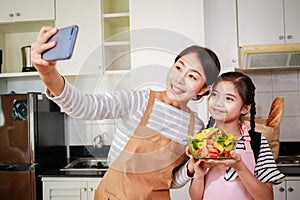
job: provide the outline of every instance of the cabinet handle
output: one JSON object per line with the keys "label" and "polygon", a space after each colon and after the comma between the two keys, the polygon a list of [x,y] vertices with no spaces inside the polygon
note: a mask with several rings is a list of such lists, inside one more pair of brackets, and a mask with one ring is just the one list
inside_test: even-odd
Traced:
{"label": "cabinet handle", "polygon": [[83,192],[86,192],[86,188],[81,188],[82,193]]}
{"label": "cabinet handle", "polygon": [[93,191],[93,188],[88,188],[88,191],[91,192]]}
{"label": "cabinet handle", "polygon": [[289,192],[293,192],[294,190],[294,188],[293,187],[289,187],[288,190]]}
{"label": "cabinet handle", "polygon": [[279,40],[283,40],[284,38],[284,36],[282,34],[280,37],[279,35]]}
{"label": "cabinet handle", "polygon": [[279,192],[284,192],[286,190],[282,187],[280,187],[279,190]]}
{"label": "cabinet handle", "polygon": [[287,39],[292,39],[294,37],[291,35],[287,35]]}
{"label": "cabinet handle", "polygon": [[13,13],[9,13],[9,17],[14,17],[14,14]]}
{"label": "cabinet handle", "polygon": [[14,14],[18,17],[22,14],[18,12],[17,12]]}
{"label": "cabinet handle", "polygon": [[232,63],[236,63],[237,61],[237,59],[232,59]]}

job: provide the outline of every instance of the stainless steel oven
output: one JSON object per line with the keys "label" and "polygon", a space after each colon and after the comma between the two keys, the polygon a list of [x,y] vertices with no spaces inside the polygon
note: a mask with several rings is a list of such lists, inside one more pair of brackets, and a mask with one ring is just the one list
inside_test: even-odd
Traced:
{"label": "stainless steel oven", "polygon": [[290,156],[279,156],[276,161],[277,165],[279,170],[286,175],[293,175],[300,176],[300,155],[292,155]]}

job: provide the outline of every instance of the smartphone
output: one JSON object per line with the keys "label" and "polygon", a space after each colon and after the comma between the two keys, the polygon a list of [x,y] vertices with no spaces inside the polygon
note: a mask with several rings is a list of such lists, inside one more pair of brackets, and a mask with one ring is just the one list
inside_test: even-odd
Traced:
{"label": "smartphone", "polygon": [[56,46],[42,53],[42,58],[45,60],[50,61],[63,60],[70,59],[73,53],[74,47],[78,32],[78,26],[76,25],[66,27],[58,29],[58,32],[49,39],[48,42],[55,41],[56,41]]}

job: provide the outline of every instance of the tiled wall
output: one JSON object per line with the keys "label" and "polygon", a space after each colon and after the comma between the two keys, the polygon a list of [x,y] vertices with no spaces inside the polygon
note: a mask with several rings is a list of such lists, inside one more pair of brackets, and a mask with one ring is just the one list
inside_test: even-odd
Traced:
{"label": "tiled wall", "polygon": [[284,108],[283,117],[281,122],[280,133],[280,141],[300,141],[300,70],[294,70],[275,70],[263,72],[255,72],[247,73],[252,79],[257,87],[256,92],[257,116],[262,117],[266,117],[268,116],[271,104],[274,98],[278,96],[284,96]]}

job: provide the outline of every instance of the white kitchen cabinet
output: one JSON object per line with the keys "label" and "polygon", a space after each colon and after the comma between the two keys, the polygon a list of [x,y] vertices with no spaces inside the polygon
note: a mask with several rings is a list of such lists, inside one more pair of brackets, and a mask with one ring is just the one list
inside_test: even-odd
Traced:
{"label": "white kitchen cabinet", "polygon": [[285,182],[285,181],[277,185],[273,185],[273,188],[274,200],[285,200],[286,198]]}
{"label": "white kitchen cabinet", "polygon": [[237,0],[238,26],[239,42],[239,46],[254,44],[268,44],[289,43],[293,43],[300,42],[300,28],[298,25],[298,21],[300,17],[299,8],[300,10],[300,1],[298,0]]}
{"label": "white kitchen cabinet", "polygon": [[[188,0],[184,1],[180,0],[130,0],[129,6],[130,14],[130,29],[131,51],[131,62],[132,68],[135,68],[143,66],[155,66],[171,67],[178,53],[185,48],[193,44],[203,45],[204,43],[203,0]],[[148,74],[145,76],[150,76],[153,74]]]}
{"label": "white kitchen cabinet", "polygon": [[0,23],[15,22],[27,21],[54,20],[55,18],[55,9],[54,11],[55,0],[29,0],[25,1],[21,0],[2,0],[1,2],[0,13]]}
{"label": "white kitchen cabinet", "polygon": [[285,181],[278,185],[274,185],[273,187],[274,195],[274,200],[298,200],[300,195],[300,177],[291,177],[287,176]]}
{"label": "white kitchen cabinet", "polygon": [[52,200],[56,199],[65,200],[93,200],[94,198],[94,194],[101,180],[101,178],[78,178],[56,177],[44,177],[42,178],[43,186],[43,200]]}
{"label": "white kitchen cabinet", "polygon": [[175,189],[171,189],[170,192],[171,200],[190,200],[189,191],[190,182],[187,183],[187,184],[180,188]]}
{"label": "white kitchen cabinet", "polygon": [[238,46],[237,42],[236,19],[236,0],[229,0],[225,1],[221,0],[204,0],[204,22],[205,42],[205,46],[216,52],[217,56],[218,56],[221,63],[222,68],[231,69],[238,67]]}
{"label": "white kitchen cabinet", "polygon": [[58,28],[77,24],[79,26],[79,30],[73,54],[71,59],[63,61],[59,61],[57,64],[58,69],[62,75],[87,75],[91,74],[96,75],[101,73],[102,69],[102,56],[101,37],[102,39],[101,22],[100,18],[101,16],[101,5],[99,0],[89,0],[88,3],[84,1],[60,0],[56,2],[56,19],[55,23]]}
{"label": "white kitchen cabinet", "polygon": [[3,52],[3,58],[2,73],[0,74],[0,78],[4,78],[13,76],[18,77],[21,73],[23,65],[22,67],[21,47],[30,45],[36,38],[40,29],[44,25],[53,25],[55,18],[55,0],[29,0],[25,1],[19,0],[2,0],[0,8],[0,48]]}
{"label": "white kitchen cabinet", "polygon": [[103,57],[104,69],[107,71],[131,70],[130,53],[130,38],[129,29],[130,25],[129,20],[130,16],[129,7],[129,0],[102,0],[102,20],[103,40]]}

